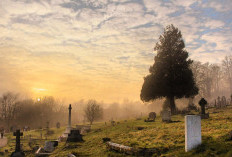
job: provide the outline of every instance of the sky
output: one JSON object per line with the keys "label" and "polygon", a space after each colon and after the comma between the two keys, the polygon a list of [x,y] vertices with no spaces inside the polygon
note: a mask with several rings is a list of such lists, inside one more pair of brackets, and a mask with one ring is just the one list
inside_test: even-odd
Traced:
{"label": "sky", "polygon": [[69,100],[90,99],[107,102],[119,102],[127,99],[135,101],[140,101],[140,91],[143,83],[143,79],[148,73],[149,67],[153,64],[155,55],[154,46],[163,30],[167,25],[172,24],[181,30],[190,58],[201,62],[220,63],[226,55],[232,55],[232,0],[226,0],[116,0],[0,0],[0,94],[9,91],[17,92],[23,95],[38,97],[49,95]]}

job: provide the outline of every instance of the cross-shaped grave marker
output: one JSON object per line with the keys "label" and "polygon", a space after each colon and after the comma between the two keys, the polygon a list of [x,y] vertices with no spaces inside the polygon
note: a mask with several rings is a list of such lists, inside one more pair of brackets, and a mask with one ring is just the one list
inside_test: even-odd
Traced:
{"label": "cross-shaped grave marker", "polygon": [[15,153],[14,151],[11,155],[11,157],[25,157],[25,154],[21,151],[20,144],[20,136],[24,136],[23,135],[22,131],[21,133],[20,130],[15,130],[17,131],[12,134],[15,136],[16,136],[16,142]]}
{"label": "cross-shaped grave marker", "polygon": [[24,136],[23,135],[22,131],[21,133],[20,130],[16,130],[16,133],[15,131],[13,135],[16,136],[16,143],[15,152],[20,152],[21,151],[20,146],[20,136]]}

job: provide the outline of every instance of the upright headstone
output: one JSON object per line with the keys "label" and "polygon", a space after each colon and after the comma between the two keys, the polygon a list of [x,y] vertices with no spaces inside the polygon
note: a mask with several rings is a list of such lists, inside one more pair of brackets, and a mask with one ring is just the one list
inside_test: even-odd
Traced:
{"label": "upright headstone", "polygon": [[20,136],[23,136],[23,133],[20,132],[20,130],[16,130],[16,133],[15,131],[13,135],[16,136],[16,142],[15,153],[14,151],[11,155],[11,157],[23,157],[26,155],[21,151],[20,142]]}
{"label": "upright headstone", "polygon": [[221,102],[222,107],[225,107],[226,105],[226,98],[227,97],[223,96],[222,95]]}
{"label": "upright headstone", "polygon": [[207,101],[203,98],[199,101],[199,105],[201,106],[201,114],[205,115],[205,107],[207,103]]}
{"label": "upright headstone", "polygon": [[166,110],[162,111],[161,115],[162,113],[162,121],[165,122],[171,122],[171,112]]}
{"label": "upright headstone", "polygon": [[221,100],[219,96],[218,95],[217,102],[217,107],[220,108],[221,106]]}
{"label": "upright headstone", "polygon": [[185,117],[185,151],[187,152],[195,148],[202,143],[201,128],[201,117],[197,115],[188,115],[186,116]]}

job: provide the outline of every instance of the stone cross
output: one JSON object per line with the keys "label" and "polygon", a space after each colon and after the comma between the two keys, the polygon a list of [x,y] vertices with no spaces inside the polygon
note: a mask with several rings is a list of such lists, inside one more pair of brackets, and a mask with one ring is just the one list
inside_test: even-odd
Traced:
{"label": "stone cross", "polygon": [[72,108],[70,103],[68,110],[69,108],[69,116],[68,123],[68,127],[71,127],[71,110]]}
{"label": "stone cross", "polygon": [[24,136],[23,135],[22,131],[21,133],[20,130],[16,130],[16,133],[15,131],[13,135],[16,136],[16,143],[15,152],[20,152],[21,151],[20,146],[20,136]]}
{"label": "stone cross", "polygon": [[195,148],[202,143],[201,128],[201,117],[197,115],[188,115],[186,116],[185,117],[185,151],[187,152]]}
{"label": "stone cross", "polygon": [[207,103],[207,101],[203,98],[199,101],[199,105],[201,106],[201,114],[205,115],[203,114],[205,114],[205,106]]}

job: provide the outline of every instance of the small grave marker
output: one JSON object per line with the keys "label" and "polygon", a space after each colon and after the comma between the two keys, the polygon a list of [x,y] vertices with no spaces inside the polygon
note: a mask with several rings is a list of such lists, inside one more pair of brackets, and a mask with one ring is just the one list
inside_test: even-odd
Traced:
{"label": "small grave marker", "polygon": [[162,111],[161,115],[162,113],[162,121],[165,122],[171,122],[171,112],[166,110]]}

